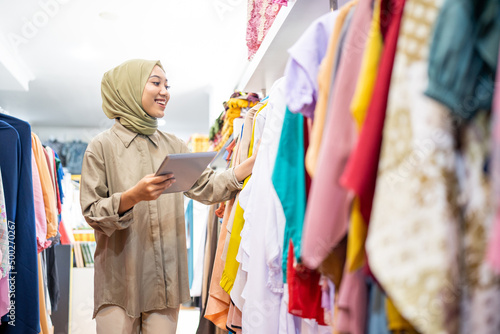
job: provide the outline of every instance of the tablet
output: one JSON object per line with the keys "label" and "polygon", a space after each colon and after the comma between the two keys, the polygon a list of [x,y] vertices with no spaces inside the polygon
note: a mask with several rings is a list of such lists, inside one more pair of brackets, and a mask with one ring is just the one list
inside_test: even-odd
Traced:
{"label": "tablet", "polygon": [[166,156],[155,175],[157,176],[166,174],[173,173],[176,181],[162,193],[171,193],[188,191],[195,183],[216,155],[218,152],[213,152],[188,153],[180,154],[171,154]]}

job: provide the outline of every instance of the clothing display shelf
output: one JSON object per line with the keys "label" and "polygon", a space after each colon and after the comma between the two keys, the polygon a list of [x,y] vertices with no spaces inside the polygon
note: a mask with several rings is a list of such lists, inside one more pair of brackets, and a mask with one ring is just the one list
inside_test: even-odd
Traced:
{"label": "clothing display shelf", "polygon": [[[253,59],[249,61],[235,89],[238,91],[257,92],[261,92],[265,97],[267,88],[269,90],[274,81],[283,76],[288,57],[288,50],[315,19],[328,12],[332,5],[329,0],[296,0],[294,1],[288,1],[288,5],[281,8],[274,22],[267,33],[259,49],[256,53]],[[336,6],[336,0],[332,6]]]}

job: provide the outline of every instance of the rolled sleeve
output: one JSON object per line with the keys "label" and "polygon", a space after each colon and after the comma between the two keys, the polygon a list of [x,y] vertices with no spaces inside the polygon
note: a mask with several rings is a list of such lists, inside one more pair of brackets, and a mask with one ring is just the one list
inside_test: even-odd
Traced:
{"label": "rolled sleeve", "polygon": [[237,192],[242,189],[242,183],[238,182],[233,168],[227,170],[223,172],[216,172],[210,168],[207,168],[190,190],[185,193],[186,196],[205,204],[213,204],[225,201],[235,197]]}
{"label": "rolled sleeve", "polygon": [[121,230],[129,227],[133,220],[133,208],[120,215],[118,213],[122,192],[115,193],[110,196],[108,195],[109,191],[106,182],[106,173],[103,160],[99,156],[87,150],[85,154],[82,166],[82,176],[80,190],[80,199],[83,215],[88,224],[93,228],[109,236],[111,236],[115,230]]}

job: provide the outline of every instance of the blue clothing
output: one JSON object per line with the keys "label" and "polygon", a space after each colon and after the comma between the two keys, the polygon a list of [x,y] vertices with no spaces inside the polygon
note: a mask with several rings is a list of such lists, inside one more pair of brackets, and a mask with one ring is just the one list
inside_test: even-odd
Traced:
{"label": "blue clothing", "polygon": [[371,280],[368,284],[370,291],[369,296],[369,305],[367,327],[366,334],[391,334],[388,328],[386,312],[385,301],[386,299],[384,294],[377,284]]}
{"label": "blue clothing", "polygon": [[272,182],[283,208],[286,221],[284,236],[283,253],[282,259],[283,277],[284,282],[286,282],[287,260],[289,240],[292,239],[296,256],[300,256],[300,250],[303,225],[306,207],[306,191],[304,143],[304,115],[292,113],[287,107],[285,115],[275,164],[272,177]]}
{"label": "blue clothing", "polygon": [[[11,299],[15,306],[15,318],[3,317],[0,327],[0,333],[7,333],[34,334],[40,332],[40,328],[38,284],[38,272],[37,249],[35,223],[33,189],[31,163],[32,152],[31,139],[31,128],[28,123],[11,116],[0,114],[4,131],[0,131],[0,150],[5,151],[12,150],[12,144],[20,154],[17,161],[10,161],[1,156],[0,162],[2,170],[2,180],[15,189],[12,183],[17,183],[17,193],[12,193],[12,189],[6,194],[6,202],[15,203],[10,214],[7,210],[8,216],[14,219],[8,224],[14,224],[15,234],[15,264],[11,267],[10,280],[16,284],[10,288],[15,288],[15,293]],[[13,144],[12,138],[16,135],[10,130],[6,130],[5,122],[17,131],[20,144]],[[14,321],[15,326],[9,325],[7,321]]]}
{"label": "blue clothing", "polygon": [[186,232],[187,243],[188,259],[188,267],[189,287],[191,290],[193,279],[193,268],[194,264],[193,263],[194,259],[193,252],[193,200],[189,199],[187,207],[185,212]]}
{"label": "blue clothing", "polygon": [[61,153],[65,157],[66,163],[66,168],[68,169],[69,173],[77,175],[81,174],[83,159],[88,144],[80,141],[72,141],[74,142],[64,144],[63,149]]}
{"label": "blue clothing", "polygon": [[63,199],[64,197],[62,185],[62,180],[64,177],[64,173],[61,161],[57,153],[54,150],[56,163],[57,173],[57,179],[59,191],[59,198],[62,205],[63,203]]}

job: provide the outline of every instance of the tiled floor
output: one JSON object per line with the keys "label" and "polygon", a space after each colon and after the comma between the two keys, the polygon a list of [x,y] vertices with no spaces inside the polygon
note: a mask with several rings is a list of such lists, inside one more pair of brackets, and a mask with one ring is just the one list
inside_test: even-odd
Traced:
{"label": "tiled floor", "polygon": [[[93,268],[73,268],[72,280],[71,321],[71,334],[96,334],[95,323],[92,319],[93,303]],[[200,311],[195,308],[181,308],[179,315],[177,334],[195,334],[198,326]]]}

